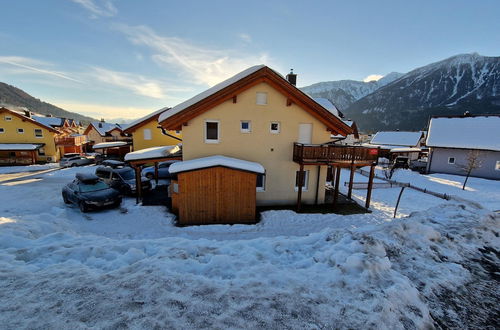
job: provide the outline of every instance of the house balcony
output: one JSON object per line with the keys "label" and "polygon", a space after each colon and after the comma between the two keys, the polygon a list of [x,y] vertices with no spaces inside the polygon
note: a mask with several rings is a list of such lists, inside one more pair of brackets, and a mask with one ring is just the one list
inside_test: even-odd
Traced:
{"label": "house balcony", "polygon": [[84,144],[87,143],[87,137],[84,135],[77,135],[77,136],[57,137],[55,139],[56,146],[79,146]]}
{"label": "house balcony", "polygon": [[330,145],[326,144],[322,145],[314,145],[310,144],[294,143],[293,152],[293,161],[303,165],[330,165],[342,167],[356,167],[369,166],[377,163],[379,152],[378,148],[370,148],[358,146],[348,146]]}

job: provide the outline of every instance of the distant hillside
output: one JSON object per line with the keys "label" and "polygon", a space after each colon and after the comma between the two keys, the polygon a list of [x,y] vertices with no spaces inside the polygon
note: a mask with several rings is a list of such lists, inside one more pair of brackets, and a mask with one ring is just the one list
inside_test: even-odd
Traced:
{"label": "distant hillside", "polygon": [[320,97],[329,99],[338,108],[342,111],[347,108],[356,101],[382,87],[403,76],[402,73],[393,72],[388,74],[378,81],[372,81],[368,82],[352,80],[345,80],[322,82],[300,88],[304,92],[312,97]]}
{"label": "distant hillside", "polygon": [[0,106],[4,106],[8,107],[10,105],[20,107],[25,107],[36,113],[47,115],[47,114],[51,114],[56,117],[70,118],[73,119],[78,120],[84,123],[88,123],[91,121],[95,121],[95,119],[62,109],[53,105],[42,101],[28,94],[22,90],[13,86],[0,82]]}
{"label": "distant hillside", "polygon": [[361,130],[366,131],[389,130],[397,129],[406,130],[419,130],[426,127],[430,115],[451,115],[462,114],[466,111],[475,114],[500,113],[500,57],[486,57],[475,53],[459,55],[415,69],[389,84],[358,100],[343,111],[345,115],[355,120]]}

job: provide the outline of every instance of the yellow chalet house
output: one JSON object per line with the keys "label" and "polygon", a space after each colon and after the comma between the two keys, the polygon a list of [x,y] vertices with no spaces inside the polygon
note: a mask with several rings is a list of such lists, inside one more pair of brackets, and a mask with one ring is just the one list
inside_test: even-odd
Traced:
{"label": "yellow chalet house", "polygon": [[23,112],[12,110],[2,107],[0,110],[0,164],[32,164],[40,162],[55,162],[59,160],[60,155],[55,142],[55,138],[58,133],[53,127],[45,125],[33,119],[29,111]]}
{"label": "yellow chalet house", "polygon": [[173,130],[167,131],[158,126],[158,119],[161,114],[170,108],[162,108],[129,124],[124,132],[132,135],[133,147],[134,150],[140,150],[148,148],[161,146],[176,145],[182,141],[182,133],[178,130]]}
{"label": "yellow chalet house", "polygon": [[[285,78],[267,66],[259,65],[248,69],[161,114],[158,121],[165,130],[182,130],[182,161],[171,165],[171,172],[178,173],[179,181],[174,183],[172,200],[180,214],[190,218],[190,223],[204,223],[227,222],[232,215],[222,214],[241,199],[255,198],[256,205],[284,205],[324,203],[326,175],[328,166],[344,167],[371,165],[377,154],[368,156],[367,151],[355,155],[352,147],[348,153],[339,151],[347,148],[327,145],[332,134],[346,136],[353,130],[337,116],[295,87],[296,75],[291,73]],[[192,175],[207,182],[195,182],[205,193],[196,192],[184,199],[180,198],[189,188],[180,174],[196,172],[209,167],[217,167],[238,171],[224,174],[208,172],[202,176]],[[252,195],[235,191],[245,185],[246,175],[239,181],[237,172],[253,172],[256,177]],[[212,197],[228,189],[236,189],[230,197]],[[236,214],[244,222],[248,222],[251,215]],[[207,210],[205,205],[224,205],[214,210]],[[192,210],[190,214],[182,213],[180,208]],[[363,165],[358,160],[371,159]],[[217,175],[217,179],[210,181],[210,175]]]}

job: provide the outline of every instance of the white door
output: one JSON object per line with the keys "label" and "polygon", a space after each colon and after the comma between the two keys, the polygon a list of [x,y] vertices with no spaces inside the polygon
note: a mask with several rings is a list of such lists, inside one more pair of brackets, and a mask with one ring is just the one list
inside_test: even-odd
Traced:
{"label": "white door", "polygon": [[298,142],[300,143],[307,144],[311,144],[312,142],[312,123],[307,123],[309,124],[299,124],[299,135]]}

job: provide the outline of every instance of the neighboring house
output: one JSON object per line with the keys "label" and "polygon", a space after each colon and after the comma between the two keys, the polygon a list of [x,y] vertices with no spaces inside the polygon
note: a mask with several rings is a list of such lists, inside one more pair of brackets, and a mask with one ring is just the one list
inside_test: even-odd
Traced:
{"label": "neighboring house", "polygon": [[414,160],[419,158],[419,154],[421,153],[425,135],[424,132],[392,131],[382,131],[376,133],[368,144],[364,145],[368,147],[377,147],[381,149],[383,155],[391,159],[395,158],[397,156],[404,156],[409,157],[410,160]]}
{"label": "neighboring house", "polygon": [[60,154],[55,142],[58,131],[50,126],[45,125],[33,119],[29,111],[23,112],[12,110],[2,107],[0,110],[0,164],[32,164],[42,162],[55,162],[59,160]]}
{"label": "neighboring house", "polygon": [[125,134],[121,125],[117,124],[113,124],[104,122],[104,120],[97,122],[91,122],[85,130],[83,134],[86,135],[90,145],[93,145],[99,143],[117,141],[130,141],[130,137]]}
{"label": "neighboring house", "polygon": [[168,110],[170,108],[162,108],[129,124],[127,128],[123,131],[128,134],[132,135],[133,147],[134,150],[140,150],[153,147],[171,145],[176,145],[182,141],[182,135],[180,131],[170,130],[169,132],[158,127],[158,118],[160,114]]}
{"label": "neighboring house", "polygon": [[[260,65],[248,69],[159,115],[159,124],[166,130],[182,130],[183,139],[182,146],[183,161],[189,161],[206,157],[219,155],[238,160],[249,161],[259,164],[265,169],[265,173],[256,173],[256,205],[292,205],[296,203],[300,208],[300,202],[311,204],[324,202],[326,175],[328,165],[336,164],[340,166],[343,161],[335,162],[342,157],[340,150],[352,150],[352,148],[326,146],[332,135],[347,135],[353,132],[342,120],[295,87],[295,75],[289,74],[286,79],[268,67]],[[234,181],[229,173],[225,173],[216,179],[206,176],[202,178],[208,181],[218,185],[216,189],[224,189]],[[342,163],[347,167],[356,165],[357,161],[349,161]],[[211,167],[201,160],[197,169]],[[186,188],[179,183],[178,190],[182,193]],[[222,199],[217,202],[231,204],[230,200]],[[229,167],[221,163],[218,167]],[[234,168],[237,172],[242,169]],[[233,198],[239,198],[236,194]]]}
{"label": "neighboring house", "polygon": [[329,99],[325,98],[313,98],[314,100],[326,109],[343,121],[347,125],[352,128],[352,133],[346,136],[340,135],[331,135],[331,139],[333,143],[340,145],[356,145],[359,141],[359,134],[357,126],[355,122],[351,120],[344,119],[344,116]]}
{"label": "neighboring house", "polygon": [[85,135],[81,134],[79,124],[78,126],[74,120],[64,118],[54,117],[50,115],[46,116],[32,115],[31,118],[44,125],[53,128],[58,132],[55,138],[56,147],[58,148],[61,155],[68,153],[80,153],[84,152],[85,144],[87,143],[87,139]]}
{"label": "neighboring house", "polygon": [[430,149],[429,158],[427,169],[429,173],[443,173],[463,175],[467,175],[467,168],[468,158],[473,157],[478,159],[481,166],[472,170],[471,176],[500,180],[500,114],[484,115],[471,115],[467,114],[462,116],[432,117],[430,121],[428,135],[426,143]]}

